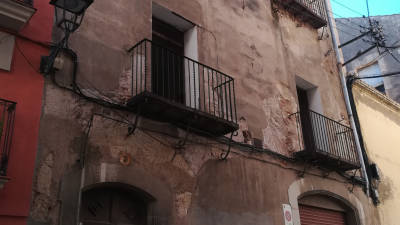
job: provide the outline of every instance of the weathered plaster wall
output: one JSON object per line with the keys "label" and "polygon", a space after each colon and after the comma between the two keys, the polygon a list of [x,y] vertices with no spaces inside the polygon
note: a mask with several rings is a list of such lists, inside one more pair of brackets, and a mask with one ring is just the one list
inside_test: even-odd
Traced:
{"label": "weathered plaster wall", "polygon": [[[155,216],[166,219],[172,224],[283,224],[281,204],[288,203],[288,189],[291,183],[299,179],[294,171],[301,170],[302,166],[274,159],[268,154],[244,154],[236,149],[228,161],[218,161],[219,156],[227,145],[214,145],[213,141],[189,135],[191,142],[175,155],[177,139],[143,130],[145,128],[183,137],[185,132],[166,124],[141,119],[135,135],[127,136],[128,126],[95,116],[86,147],[84,177],[79,167],[84,146],[87,128],[92,113],[100,113],[126,121],[134,121],[134,115],[102,107],[88,102],[67,91],[60,89],[47,79],[45,84],[44,101],[40,131],[39,150],[36,166],[35,190],[31,213],[32,224],[76,224],[79,189],[103,182],[125,183],[142,189],[155,197],[157,201],[153,206]],[[297,22],[281,9],[274,15],[270,1],[257,0],[239,1],[199,1],[157,0],[159,4],[195,23],[198,27],[199,61],[235,77],[238,117],[244,117],[241,127],[249,129],[253,137],[264,140],[264,147],[289,157],[293,151],[298,150],[295,120],[287,117],[298,110],[297,103],[295,76],[299,76],[320,88],[324,114],[338,121],[345,113],[344,105],[330,40],[326,33],[319,41],[317,31],[306,24]],[[151,37],[151,1],[127,0],[110,1],[96,0],[86,13],[82,26],[71,36],[70,46],[79,56],[78,82],[86,93],[99,97],[104,94],[118,101],[126,100],[126,93],[129,89],[129,57],[126,50],[142,39]],[[372,219],[373,211],[357,186],[355,192],[366,212],[364,224],[376,224]],[[328,180],[312,175],[305,185],[312,186],[319,181],[321,188],[343,186],[343,180],[323,183]],[[71,83],[71,70],[67,59],[64,69],[56,73],[56,79],[65,86]],[[133,158],[129,167],[120,164],[120,154],[128,154]],[[59,37],[55,29],[54,38]],[[317,169],[316,174],[323,175]],[[332,179],[341,179],[334,175]],[[337,195],[346,195],[342,191]]]}
{"label": "weathered plaster wall", "polygon": [[398,162],[400,155],[398,148],[400,144],[399,136],[400,130],[400,105],[391,100],[362,83],[358,81],[353,89],[363,137],[368,154],[372,162],[376,163],[380,170],[382,179],[378,185],[380,203],[378,207],[380,214],[381,224],[393,225],[398,223],[398,213],[400,209],[400,192],[398,188],[400,184],[400,179],[398,173],[400,166]]}
{"label": "weathered plaster wall", "polygon": [[[295,121],[287,116],[298,111],[295,76],[298,76],[318,87],[321,97],[323,114],[335,120],[341,120],[346,114],[333,52],[329,36],[326,29],[320,40],[318,31],[303,23],[297,22],[282,9],[278,9],[277,15],[272,14],[271,2],[258,0],[245,1],[178,1],[154,1],[198,25],[199,61],[215,68],[235,78],[238,116],[245,118],[253,138],[262,140],[265,147],[286,155],[299,149],[296,139]],[[115,2],[98,1],[90,7],[81,28],[71,37],[70,46],[75,49],[79,57],[78,82],[92,89],[96,88],[95,94],[104,93],[109,96],[117,96],[119,100],[126,100],[126,94],[130,87],[129,58],[125,50],[144,38],[151,38],[151,1],[121,1]],[[67,69],[58,73],[58,77],[67,80],[71,71]]]}
{"label": "weathered plaster wall", "polygon": [[[225,145],[216,144],[204,138],[191,136],[185,148],[177,152],[173,147],[179,140],[168,136],[175,134],[183,137],[183,133],[171,126],[142,119],[138,128],[133,135],[127,136],[129,125],[95,115],[88,137],[88,142],[85,154],[85,170],[76,170],[74,165],[83,149],[82,145],[70,146],[66,156],[56,152],[48,153],[40,169],[53,168],[47,173],[41,173],[48,179],[37,189],[50,191],[46,201],[36,201],[33,206],[36,211],[33,217],[38,225],[40,221],[56,224],[58,219],[63,224],[73,224],[77,210],[78,199],[75,195],[80,189],[103,183],[124,183],[145,191],[155,198],[150,217],[172,224],[258,224],[284,225],[281,204],[288,203],[292,205],[294,214],[298,208],[296,199],[311,191],[323,192],[329,196],[333,195],[349,203],[359,216],[361,225],[374,225],[378,223],[374,208],[359,186],[355,186],[351,193],[352,184],[334,173],[327,176],[320,169],[308,168],[303,179],[296,174],[305,169],[303,164],[286,162],[262,153],[247,153],[235,147],[226,161],[222,161],[218,158],[226,149]],[[76,127],[62,123],[66,130],[57,133],[65,138],[59,139],[59,145],[63,145],[69,138]],[[65,110],[66,114],[72,113],[74,108],[62,106],[51,107],[56,110]],[[120,158],[129,154],[131,161],[129,165],[123,165]],[[57,184],[61,176],[60,194],[52,193]],[[104,112],[107,116],[118,119],[121,114]],[[55,130],[55,125],[41,128]],[[148,130],[155,130],[166,134],[153,133]],[[75,180],[82,180],[82,172],[84,173],[82,185]],[[56,154],[65,159],[55,159]],[[54,96],[58,99],[66,99],[61,96]],[[64,207],[73,204],[75,208]],[[84,125],[84,120],[77,120]],[[48,204],[55,204],[50,209]],[[295,222],[299,224],[299,217]]]}

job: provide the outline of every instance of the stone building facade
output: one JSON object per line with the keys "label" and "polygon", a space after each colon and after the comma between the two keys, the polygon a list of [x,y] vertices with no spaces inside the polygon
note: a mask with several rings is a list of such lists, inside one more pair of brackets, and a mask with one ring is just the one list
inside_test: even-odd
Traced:
{"label": "stone building facade", "polygon": [[[303,136],[296,113],[301,109],[297,95],[304,93],[309,104],[304,111],[313,110],[311,114],[342,128],[347,127],[347,115],[329,29],[317,23],[322,18],[310,18],[292,12],[299,3],[284,1],[257,0],[233,1],[121,0],[117,1],[96,0],[87,11],[81,27],[70,36],[69,47],[77,53],[78,70],[75,75],[79,91],[73,84],[74,75],[73,70],[74,56],[66,52],[62,54],[64,65],[53,75],[54,79],[46,79],[30,220],[29,224],[95,224],[99,223],[140,224],[266,224],[283,225],[285,220],[281,205],[291,205],[293,224],[299,225],[307,210],[321,210],[325,213],[332,213],[351,224],[370,225],[379,224],[376,209],[357,181],[358,173],[340,171],[341,157],[333,163],[339,167],[326,169],[327,163],[316,160],[300,160],[296,153],[304,149]],[[154,40],[154,32],[179,48],[178,40],[183,42],[182,54],[219,74],[227,74],[234,79],[236,115],[232,113],[226,118],[240,130],[217,138],[192,132],[189,125],[177,126],[169,122],[150,119],[143,113],[130,111],[128,107],[119,107],[128,103],[138,78],[138,72],[147,78],[149,67],[153,71],[159,69],[144,58],[153,48],[140,53],[128,50],[144,39]],[[179,104],[186,106],[191,99],[201,99],[202,88],[195,89]],[[211,97],[203,103],[211,108],[220,103]],[[182,33],[181,37],[173,40],[165,35],[171,33]],[[194,106],[194,113],[203,119],[201,107]],[[55,41],[60,39],[60,32],[55,27],[53,36]],[[195,80],[200,76],[199,69],[193,69]],[[221,120],[215,120],[215,124],[207,125],[217,127]],[[156,23],[165,24],[159,29],[154,27]],[[354,148],[350,154],[357,158]],[[167,116],[159,112],[156,116]],[[328,132],[321,132],[328,138]],[[218,109],[225,113],[230,110]]]}

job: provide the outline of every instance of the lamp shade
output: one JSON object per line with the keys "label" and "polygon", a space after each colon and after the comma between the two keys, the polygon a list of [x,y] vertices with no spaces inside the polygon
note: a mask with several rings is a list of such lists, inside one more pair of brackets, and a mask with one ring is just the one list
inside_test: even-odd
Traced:
{"label": "lamp shade", "polygon": [[51,0],[50,3],[51,4],[58,8],[60,8],[77,15],[83,14],[86,9],[93,3],[93,0]]}
{"label": "lamp shade", "polygon": [[93,0],[51,0],[50,3],[55,6],[55,13],[57,26],[61,28],[67,32],[74,32],[80,25],[82,21],[84,14],[86,10],[93,2]]}

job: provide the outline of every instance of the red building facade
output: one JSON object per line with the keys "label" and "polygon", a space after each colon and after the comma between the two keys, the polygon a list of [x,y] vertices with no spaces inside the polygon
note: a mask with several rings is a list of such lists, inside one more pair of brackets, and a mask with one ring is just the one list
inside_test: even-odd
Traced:
{"label": "red building facade", "polygon": [[[6,124],[10,109],[6,107],[0,117],[1,155],[1,168],[5,168],[0,174],[0,225],[13,225],[26,224],[30,208],[32,192],[32,180],[38,143],[39,123],[41,113],[43,86],[44,81],[43,76],[38,72],[41,55],[47,55],[49,50],[48,46],[51,39],[51,31],[53,20],[53,11],[47,0],[1,0],[0,5],[0,99],[4,102],[10,101],[13,105],[13,123],[2,127],[2,124]],[[5,146],[6,139],[11,143]]]}

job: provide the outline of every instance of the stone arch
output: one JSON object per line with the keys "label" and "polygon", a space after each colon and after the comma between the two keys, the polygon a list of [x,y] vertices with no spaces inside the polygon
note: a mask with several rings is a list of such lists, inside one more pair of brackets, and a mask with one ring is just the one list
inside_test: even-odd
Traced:
{"label": "stone arch", "polygon": [[149,214],[148,216],[165,221],[169,221],[172,220],[174,205],[173,194],[168,184],[158,177],[141,168],[135,167],[127,167],[116,164],[108,163],[102,163],[99,165],[90,165],[85,172],[85,178],[83,187],[81,188],[82,192],[96,188],[108,187],[117,188],[127,191],[134,192],[147,202]]}
{"label": "stone arch", "polygon": [[301,194],[298,198],[298,203],[321,208],[329,209],[337,211],[342,211],[346,217],[346,221],[348,225],[360,225],[359,216],[357,209],[348,201],[341,196],[326,190],[315,190],[309,191]]}
{"label": "stone arch", "polygon": [[346,220],[349,220],[350,225],[365,225],[364,216],[364,209],[362,204],[355,194],[349,192],[349,191],[343,183],[331,180],[325,179],[306,178],[302,178],[293,182],[289,187],[288,192],[289,202],[292,208],[293,220],[293,225],[300,225],[299,202],[301,203],[306,198],[313,196],[327,199],[335,203],[341,207],[346,211],[349,216]]}
{"label": "stone arch", "polygon": [[117,182],[100,182],[102,183],[97,183],[85,186],[86,187],[82,188],[82,193],[89,191],[93,189],[110,188],[114,188],[123,190],[134,193],[141,196],[142,199],[147,202],[151,202],[156,201],[156,198],[155,198],[149,193],[144,190],[141,189],[136,187],[129,184]]}
{"label": "stone arch", "polygon": [[106,182],[91,185],[84,188],[81,195],[81,203],[79,207],[79,222],[84,225],[89,224],[103,224],[114,223],[118,224],[122,223],[124,224],[145,225],[152,221],[153,217],[151,217],[151,210],[152,204],[155,200],[151,195],[144,191],[133,186],[121,183],[113,182]]}

